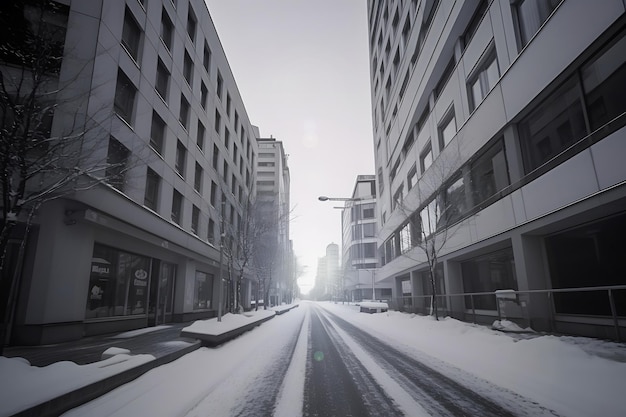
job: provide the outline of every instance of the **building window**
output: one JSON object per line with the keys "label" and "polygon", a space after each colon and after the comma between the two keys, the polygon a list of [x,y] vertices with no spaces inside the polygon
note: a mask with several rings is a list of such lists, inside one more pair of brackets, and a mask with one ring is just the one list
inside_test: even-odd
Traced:
{"label": "building window", "polygon": [[85,318],[90,319],[120,316],[146,315],[148,302],[148,285],[150,266],[151,262],[150,258],[121,251],[96,243],[94,245],[89,282]]}
{"label": "building window", "polygon": [[364,203],[366,204],[361,204],[360,207],[362,213],[361,219],[374,219],[375,217],[375,203]]}
{"label": "building window", "polygon": [[444,204],[442,211],[442,215],[443,219],[440,219],[447,225],[452,224],[460,219],[469,211],[470,205],[466,196],[466,186],[464,177],[462,174],[453,179],[452,181],[443,192]]}
{"label": "building window", "polygon": [[424,174],[425,172],[432,163],[433,161],[432,148],[430,139],[424,149],[420,155],[420,165],[421,173]]}
{"label": "building window", "polygon": [[[461,263],[461,268],[464,292],[493,292],[499,289],[510,289],[517,290],[517,282],[514,264],[513,250],[510,248],[477,257]],[[487,295],[477,295],[473,296],[473,305],[476,310],[497,310],[496,299],[492,293]],[[472,301],[470,296],[466,296],[465,303],[466,309],[472,309]]]}
{"label": "building window", "polygon": [[136,63],[138,62],[141,33],[141,29],[139,25],[128,8],[126,8],[125,12],[123,29],[121,42],[123,46]]}
{"label": "building window", "polygon": [[203,170],[201,166],[197,161],[195,164],[194,185],[194,190],[201,194],[202,194],[202,184]]}
{"label": "building window", "polygon": [[158,200],[160,184],[160,178],[157,173],[148,167],[147,172],[145,192],[144,201],[144,205],[149,208],[156,212],[158,208]]}
{"label": "building window", "polygon": [[445,87],[448,81],[451,77],[454,71],[455,65],[456,65],[455,60],[454,53],[443,72],[437,84],[434,89],[434,94],[435,100],[438,98]]}
{"label": "building window", "polygon": [[164,44],[171,53],[172,49],[172,42],[174,30],[174,26],[164,7],[162,10],[161,27],[161,31],[160,35],[162,40]]}
{"label": "building window", "polygon": [[186,129],[184,130],[188,130],[190,114],[190,105],[186,98],[184,97],[182,93],[181,92],[180,108],[179,121],[181,125]]}
{"label": "building window", "polygon": [[461,37],[461,46],[464,51],[476,32],[479,26],[488,10],[488,0],[481,0],[477,8],[464,33]]}
{"label": "building window", "polygon": [[217,184],[213,181],[211,181],[210,200],[210,204],[215,208],[217,189]]}
{"label": "building window", "polygon": [[232,104],[230,95],[227,91],[226,98],[226,110],[228,118],[232,117],[231,116],[231,108]]}
{"label": "building window", "polygon": [[192,42],[196,41],[195,40],[196,28],[197,24],[197,20],[194,13],[190,5],[188,12],[187,27],[187,31],[188,35]]}
{"label": "building window", "polygon": [[132,124],[132,119],[136,93],[137,93],[137,89],[127,76],[119,68],[117,78],[117,82],[115,94],[114,105],[115,112],[125,121],[129,124]]}
{"label": "building window", "polygon": [[173,192],[172,205],[171,214],[171,218],[176,224],[181,225],[182,221],[182,202],[183,198],[181,193],[174,189]]}
{"label": "building window", "polygon": [[158,58],[157,67],[157,71],[156,75],[155,88],[160,97],[166,102],[167,96],[168,88],[170,77],[170,73],[167,69],[164,63]]}
{"label": "building window", "polygon": [[200,151],[204,152],[204,139],[206,130],[204,126],[200,120],[198,120],[197,129],[197,138],[196,142],[197,146],[200,150]]}
{"label": "building window", "polygon": [[208,222],[208,226],[207,239],[209,243],[214,244],[215,242],[215,223],[213,219],[209,218]]}
{"label": "building window", "polygon": [[392,210],[399,206],[401,210],[402,208],[403,210],[403,184],[401,184],[397,189],[394,194],[393,197],[392,206]]}
{"label": "building window", "polygon": [[203,61],[203,65],[208,75],[209,73],[210,75],[210,66],[212,53],[207,43],[205,42],[204,46]]}
{"label": "building window", "polygon": [[200,211],[198,207],[194,205],[193,204],[192,210],[191,232],[198,236],[199,226],[199,221]]}
{"label": "building window", "polygon": [[185,50],[184,56],[183,67],[183,75],[188,85],[190,86],[192,85],[193,67],[193,62],[188,52]]}
{"label": "building window", "polygon": [[512,2],[513,13],[516,23],[516,30],[518,37],[518,41],[520,49],[524,47],[536,33],[552,12],[562,0],[519,0]]}
{"label": "building window", "polygon": [[626,111],[626,97],[621,90],[626,83],[626,53],[626,37],[623,32],[611,46],[582,67],[581,76],[587,105],[587,109],[591,130],[594,131]]}
{"label": "building window", "polygon": [[204,272],[196,271],[195,285],[194,298],[193,309],[212,309],[213,282],[214,278],[213,274],[206,273]]}
{"label": "building window", "polygon": [[227,183],[228,179],[229,170],[228,163],[228,162],[225,158],[223,161],[222,173],[224,181]]}
{"label": "building window", "polygon": [[213,148],[213,152],[212,165],[215,171],[217,172],[218,168],[219,154],[219,150],[216,144],[214,144]]}
{"label": "building window", "polygon": [[[603,286],[626,285],[626,279],[623,273],[626,268],[626,261],[622,255],[626,249],[626,244],[623,238],[623,232],[626,228],[626,214],[622,212],[617,215],[560,232],[545,239],[550,275],[553,288],[592,287]],[[612,314],[606,291],[588,292],[554,293],[555,312],[562,314],[577,314],[610,317]],[[612,293],[617,315],[626,318],[626,292],[622,290]]]}
{"label": "building window", "polygon": [[470,183],[472,199],[472,205],[477,206],[495,194],[509,185],[509,178],[502,140],[499,141],[476,159],[470,166]]}
{"label": "building window", "polygon": [[421,231],[424,237],[427,237],[436,232],[437,228],[437,225],[440,221],[440,210],[438,198],[436,195],[420,212],[420,217]]}
{"label": "building window", "polygon": [[417,168],[415,164],[414,164],[407,175],[407,190],[411,190],[413,187],[417,182],[418,177],[417,172]]}
{"label": "building window", "polygon": [[221,132],[221,116],[218,109],[216,107],[215,112],[215,125],[214,123],[215,130],[219,136]]}
{"label": "building window", "polygon": [[486,59],[481,63],[474,75],[469,80],[468,84],[470,111],[473,111],[495,85],[500,76],[495,49],[488,54]]}
{"label": "building window", "polygon": [[126,170],[130,152],[124,145],[114,138],[110,136],[109,141],[107,159],[106,177],[107,183],[114,187],[120,191],[124,191],[125,179]]}
{"label": "building window", "polygon": [[221,101],[223,92],[223,80],[220,72],[218,69],[217,73],[216,86],[216,94]]}
{"label": "building window", "polygon": [[200,103],[203,109],[206,110],[207,104],[208,94],[208,90],[204,82],[202,80],[201,85],[201,96]]}
{"label": "building window", "polygon": [[230,149],[230,132],[228,128],[226,127],[225,126],[224,133],[224,142],[226,150],[229,151]]}
{"label": "building window", "polygon": [[150,145],[157,153],[162,154],[163,142],[164,144],[165,130],[166,126],[165,123],[159,115],[153,110],[151,129],[150,140]]}
{"label": "building window", "polygon": [[454,111],[453,107],[450,112],[445,117],[439,127],[439,134],[440,150],[443,150],[450,142],[457,132],[456,128],[456,124]]}
{"label": "building window", "polygon": [[578,84],[577,77],[571,77],[542,103],[519,123],[518,127],[526,173],[528,173],[551,159],[587,134]]}
{"label": "building window", "polygon": [[184,178],[185,176],[186,150],[184,146],[179,140],[177,143],[176,154],[175,169],[178,174]]}

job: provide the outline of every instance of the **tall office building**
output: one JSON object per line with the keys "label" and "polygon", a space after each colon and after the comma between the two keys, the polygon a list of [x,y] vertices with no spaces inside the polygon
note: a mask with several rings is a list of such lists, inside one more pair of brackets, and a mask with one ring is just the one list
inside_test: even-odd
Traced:
{"label": "tall office building", "polygon": [[[283,142],[271,137],[269,138],[257,138],[258,148],[256,190],[257,188],[258,210],[262,212],[263,220],[272,227],[266,234],[265,238],[277,246],[271,252],[272,259],[271,280],[268,276],[270,305],[279,305],[284,302],[291,302],[294,288],[293,252],[289,232],[290,208],[290,176],[288,162],[288,156],[285,152]],[[262,272],[266,274],[271,272],[266,270]]]}
{"label": "tall office building", "polygon": [[[117,171],[105,181],[83,190],[77,189],[43,205],[35,215],[28,239],[9,331],[15,344],[53,343],[100,333],[138,328],[166,322],[208,318],[216,315],[219,300],[218,285],[220,230],[222,223],[230,253],[237,250],[230,237],[236,233],[247,198],[254,194],[256,137],[204,0],[154,0],[78,1],[62,0],[49,2],[3,2],[4,32],[8,23],[11,33],[42,41],[37,30],[51,30],[54,45],[45,53],[58,53],[57,66],[44,75],[59,89],[57,95],[40,95],[50,106],[47,120],[50,138],[64,135],[70,123],[82,130],[84,147],[98,148],[89,161],[101,160]],[[4,53],[0,67],[10,94],[19,95],[15,87],[22,65]],[[10,257],[20,252],[18,243],[9,246]]]}
{"label": "tall office building", "polygon": [[[622,91],[626,81],[626,7],[623,1],[472,0],[454,2],[433,0],[368,0],[372,106],[376,168],[381,268],[377,280],[394,284],[395,307],[426,311],[430,289],[427,258],[418,246],[433,236],[438,239],[437,292],[448,295],[440,300],[439,309],[460,319],[491,323],[503,313],[493,291],[503,289],[522,291],[507,302],[508,316],[539,329],[615,338],[626,314],[626,290],[617,286],[626,284],[623,234],[626,229],[626,165],[621,161],[626,153],[626,100]],[[594,291],[572,290],[593,287]]]}

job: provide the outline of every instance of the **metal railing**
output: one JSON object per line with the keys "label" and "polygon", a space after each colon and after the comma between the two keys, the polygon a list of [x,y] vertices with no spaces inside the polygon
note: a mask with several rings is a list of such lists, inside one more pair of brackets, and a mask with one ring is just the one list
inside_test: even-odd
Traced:
{"label": "metal railing", "polygon": [[[554,327],[556,314],[571,314],[588,317],[611,318],[616,340],[621,341],[619,317],[626,318],[626,285],[609,286],[530,290],[518,290],[510,291],[509,294],[515,294],[516,302],[527,311],[527,304],[532,302],[531,296],[545,294],[548,302],[548,317],[541,317],[548,320],[552,331]],[[486,311],[497,313],[499,317],[501,313],[496,291],[489,292],[477,292],[446,294],[437,295],[438,314],[455,316],[461,313],[464,317],[471,310],[472,320],[475,324],[477,315],[492,315]],[[609,314],[582,312],[570,312],[557,311],[557,304],[566,304],[564,298],[558,299],[560,294],[571,293],[585,294],[592,292],[606,292],[605,305],[593,305]],[[390,307],[395,310],[414,313],[430,314],[432,295],[414,295],[394,298],[391,303]],[[457,308],[461,304],[454,299],[458,297],[464,297],[463,308]],[[625,292],[617,304],[615,294],[620,291]],[[597,303],[599,298],[594,297],[592,302]],[[477,310],[481,310],[481,314],[477,314]]]}

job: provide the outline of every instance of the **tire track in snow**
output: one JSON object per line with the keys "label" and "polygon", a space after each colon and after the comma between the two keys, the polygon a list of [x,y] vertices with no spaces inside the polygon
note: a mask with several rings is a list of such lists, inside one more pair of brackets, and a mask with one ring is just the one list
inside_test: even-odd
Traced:
{"label": "tire track in snow", "polygon": [[491,384],[476,377],[471,378],[483,388],[487,385],[487,390],[482,389],[492,397],[494,393],[503,400],[497,402],[460,383],[355,326],[327,310],[323,310],[337,326],[343,330],[374,358],[379,365],[408,392],[432,415],[452,416],[465,415],[492,417],[525,415],[532,416],[554,416],[554,412],[545,408],[510,391]]}
{"label": "tire track in snow", "polygon": [[370,372],[364,367],[324,315],[316,307],[311,315],[311,336],[305,386],[305,399],[303,412],[305,416],[391,416],[403,414],[394,402],[376,381]]}

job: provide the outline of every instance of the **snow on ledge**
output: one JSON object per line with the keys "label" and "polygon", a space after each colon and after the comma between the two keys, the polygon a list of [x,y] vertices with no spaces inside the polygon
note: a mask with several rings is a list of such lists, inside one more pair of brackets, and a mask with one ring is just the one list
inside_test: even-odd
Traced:
{"label": "snow on ledge", "polygon": [[359,303],[360,307],[362,307],[372,309],[388,309],[388,303],[384,302],[366,301]]}
{"label": "snow on ledge", "polygon": [[215,336],[223,334],[257,322],[265,320],[271,316],[275,316],[276,312],[272,310],[259,310],[257,311],[252,311],[241,314],[234,314],[228,313],[222,316],[222,321],[218,322],[217,318],[196,321],[192,324],[182,329],[181,333],[205,334],[206,335]]}

